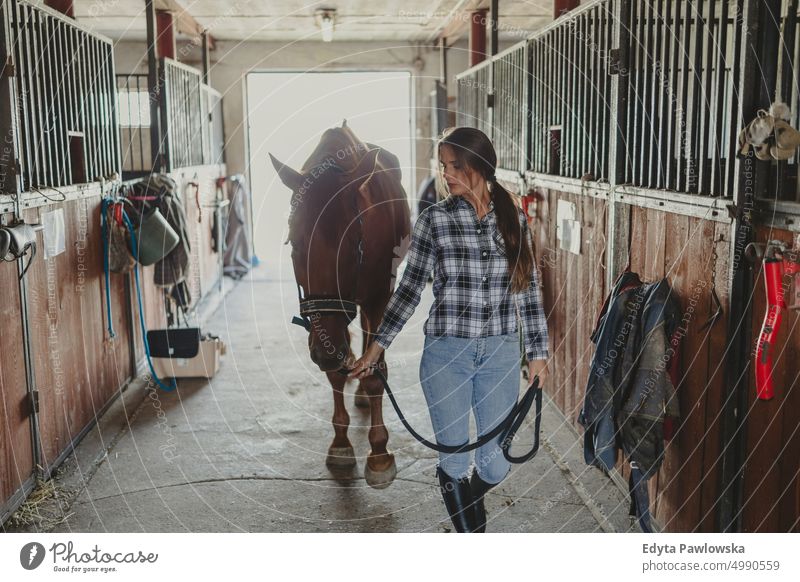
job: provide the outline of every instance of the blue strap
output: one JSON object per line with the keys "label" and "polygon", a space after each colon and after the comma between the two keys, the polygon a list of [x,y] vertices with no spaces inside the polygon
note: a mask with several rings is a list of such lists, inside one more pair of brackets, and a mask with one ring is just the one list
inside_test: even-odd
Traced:
{"label": "blue strap", "polygon": [[107,197],[103,197],[101,204],[101,234],[103,245],[103,265],[105,281],[106,306],[108,325],[108,331],[111,338],[116,337],[113,327],[111,304],[110,285],[110,274],[109,263],[110,249],[109,238],[110,232],[107,220],[107,209],[112,200]]}
{"label": "blue strap", "polygon": [[152,377],[157,385],[165,391],[174,391],[177,386],[175,379],[172,379],[169,385],[164,384],[158,377],[155,371],[152,363],[144,318],[144,313],[143,309],[139,275],[139,265],[138,260],[139,254],[139,250],[137,241],[132,223],[123,208],[123,219],[131,237],[134,256],[138,263],[134,267],[135,281],[140,323],[146,358]]}
{"label": "blue strap", "polygon": [[635,461],[630,461],[629,491],[631,502],[629,512],[629,516],[636,516],[641,529],[643,533],[653,533],[649,508],[649,497],[647,483],[648,480]]}

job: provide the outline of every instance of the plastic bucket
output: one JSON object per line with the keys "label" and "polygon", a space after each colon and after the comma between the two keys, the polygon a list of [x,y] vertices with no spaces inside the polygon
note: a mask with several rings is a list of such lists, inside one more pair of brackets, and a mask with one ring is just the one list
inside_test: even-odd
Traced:
{"label": "plastic bucket", "polygon": [[[154,264],[170,253],[179,244],[179,236],[155,206],[142,215],[139,227],[134,229],[136,234],[139,253],[138,257],[139,263],[146,266]],[[136,257],[136,252],[131,253]]]}

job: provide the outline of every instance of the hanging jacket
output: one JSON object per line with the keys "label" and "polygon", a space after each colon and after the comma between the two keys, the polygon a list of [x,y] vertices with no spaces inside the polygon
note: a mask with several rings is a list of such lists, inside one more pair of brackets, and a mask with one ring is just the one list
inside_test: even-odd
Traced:
{"label": "hanging jacket", "polygon": [[677,349],[674,341],[680,318],[680,306],[666,279],[650,284],[643,284],[636,273],[625,272],[616,283],[603,308],[591,338],[597,347],[591,365],[584,403],[578,419],[584,429],[584,457],[587,464],[597,466],[608,473],[614,468],[618,449],[622,449],[631,462],[631,512],[639,517],[643,531],[650,531],[646,481],[657,471],[663,460],[665,418],[678,416],[677,400],[671,372],[675,371]]}
{"label": "hanging jacket", "polygon": [[154,265],[154,282],[156,286],[170,288],[185,281],[188,271],[191,248],[183,202],[177,184],[169,176],[161,174],[153,174],[150,179],[154,183],[150,186],[157,186],[160,194],[158,205],[160,211],[172,228],[179,234],[180,243],[168,254]]}

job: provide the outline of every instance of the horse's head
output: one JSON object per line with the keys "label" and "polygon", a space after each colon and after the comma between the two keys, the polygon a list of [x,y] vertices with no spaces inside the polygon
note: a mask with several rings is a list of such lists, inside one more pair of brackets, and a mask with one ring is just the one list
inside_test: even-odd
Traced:
{"label": "horse's head", "polygon": [[[359,190],[374,172],[379,149],[352,153],[361,157],[356,164],[348,166],[336,153],[309,167],[299,172],[282,163],[270,154],[272,162],[281,180],[292,192],[287,243],[291,245],[291,256],[297,283],[302,287],[305,298],[337,299],[355,302],[360,254],[359,244],[361,233],[358,217],[363,210],[359,205]],[[312,311],[308,315],[311,325],[308,341],[311,359],[325,372],[339,369],[350,355],[349,316],[344,312]]]}

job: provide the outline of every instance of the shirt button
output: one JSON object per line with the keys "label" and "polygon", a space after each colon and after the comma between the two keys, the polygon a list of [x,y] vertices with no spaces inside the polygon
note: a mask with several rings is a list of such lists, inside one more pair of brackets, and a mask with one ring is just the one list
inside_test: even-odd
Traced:
{"label": "shirt button", "polygon": [[487,277],[485,275],[483,278],[482,276],[482,281],[485,282],[487,281]]}
{"label": "shirt button", "polygon": [[485,251],[483,251],[482,254],[482,256],[485,256],[483,257],[487,256],[487,252]]}
{"label": "shirt button", "polygon": [[479,227],[477,230],[477,233],[481,233],[481,229]]}

